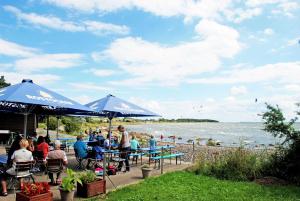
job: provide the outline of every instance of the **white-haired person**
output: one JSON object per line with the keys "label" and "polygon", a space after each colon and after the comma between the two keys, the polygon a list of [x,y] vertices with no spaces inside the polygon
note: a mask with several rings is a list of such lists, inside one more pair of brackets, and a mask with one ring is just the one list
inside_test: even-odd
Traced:
{"label": "white-haired person", "polygon": [[[59,140],[56,140],[54,143],[54,150],[50,151],[46,157],[46,161],[47,163],[47,159],[61,159],[63,163],[63,164],[65,167],[68,163],[67,157],[65,152],[64,151],[60,149],[61,143]],[[55,182],[53,173],[49,173],[49,177],[51,181],[50,182],[51,185],[55,185],[58,184],[58,186],[61,182],[60,173],[57,173],[56,180]]]}
{"label": "white-haired person", "polygon": [[[2,194],[4,196],[8,195],[7,194],[7,188],[6,177],[8,176],[12,176],[16,175],[16,171],[15,170],[17,161],[18,162],[22,162],[33,161],[33,159],[32,152],[27,150],[27,148],[29,144],[27,140],[25,139],[21,139],[19,143],[20,147],[21,148],[17,150],[12,154],[11,159],[13,163],[11,168],[10,168],[6,171],[6,175],[5,173],[1,176]],[[27,174],[27,172],[19,172],[20,176],[22,174]],[[20,180],[21,185],[22,185],[22,181]]]}

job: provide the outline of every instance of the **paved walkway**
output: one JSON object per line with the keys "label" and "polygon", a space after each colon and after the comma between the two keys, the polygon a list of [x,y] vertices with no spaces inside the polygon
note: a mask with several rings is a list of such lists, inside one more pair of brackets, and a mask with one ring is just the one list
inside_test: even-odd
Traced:
{"label": "paved walkway", "polygon": [[[139,166],[135,167],[136,166],[132,167],[130,172],[126,172],[126,173],[121,172],[116,175],[110,177],[106,179],[107,185],[107,191],[110,191],[115,189],[114,185],[118,188],[131,184],[137,183],[143,180],[142,178],[142,174]],[[175,165],[175,161],[173,160],[171,166],[166,160],[164,167],[164,172],[170,172],[180,170],[182,170],[186,168],[191,164],[187,163],[183,163],[180,165]],[[70,150],[72,152],[68,153],[67,152],[69,163],[68,167],[74,169],[77,163],[74,155],[72,151]],[[56,201],[60,200],[60,194],[57,186],[51,187],[51,189],[53,193],[54,199],[52,200]],[[14,201],[15,199],[15,195],[11,192],[8,193],[10,194],[6,197],[1,197],[0,195],[0,201]],[[36,175],[35,177],[36,181],[48,181],[47,175]],[[151,174],[153,175],[151,176],[160,175],[160,170],[153,170]],[[81,199],[76,197],[76,194],[75,196],[75,200],[83,200]],[[0,153],[4,151],[0,147]],[[144,163],[146,163],[148,159],[145,159]]]}

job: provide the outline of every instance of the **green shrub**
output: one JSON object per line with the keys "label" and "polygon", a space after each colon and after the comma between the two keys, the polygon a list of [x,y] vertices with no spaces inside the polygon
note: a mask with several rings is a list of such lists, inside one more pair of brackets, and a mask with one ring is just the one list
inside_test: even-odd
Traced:
{"label": "green shrub", "polygon": [[57,118],[55,117],[49,117],[49,125],[48,126],[49,130],[56,130],[57,128]]}
{"label": "green shrub", "polygon": [[76,132],[80,130],[80,127],[78,122],[71,121],[67,121],[65,124],[65,131],[68,133],[72,133]]}
{"label": "green shrub", "polygon": [[89,171],[84,172],[79,176],[81,177],[79,177],[83,184],[84,183],[90,183],[94,181],[96,181],[97,177],[95,173],[94,172],[89,170]]}
{"label": "green shrub", "polygon": [[[295,129],[294,125],[298,117],[296,117],[287,122],[281,110],[278,106],[275,107],[267,104],[267,110],[262,116],[265,126],[264,130],[270,133],[275,137],[278,137],[282,139],[282,144],[277,148],[276,152],[272,155],[270,159],[265,165],[263,169],[263,174],[269,176],[274,176],[300,185],[300,131]],[[297,114],[300,115],[299,111]]]}
{"label": "green shrub", "polygon": [[210,159],[203,155],[198,158],[199,159],[197,164],[193,170],[197,174],[202,174],[210,176],[214,176],[220,179],[226,179],[239,181],[252,180],[260,176],[261,168],[261,157],[257,154],[251,151],[245,150],[243,147],[232,150],[229,150],[218,153],[214,153],[214,156]]}

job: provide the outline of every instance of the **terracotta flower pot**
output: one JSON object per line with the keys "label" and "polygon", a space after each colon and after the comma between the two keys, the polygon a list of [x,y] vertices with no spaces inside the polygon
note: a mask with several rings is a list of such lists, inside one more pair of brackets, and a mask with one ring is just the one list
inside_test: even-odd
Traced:
{"label": "terracotta flower pot", "polygon": [[90,183],[83,183],[83,185],[79,184],[77,184],[77,195],[81,197],[86,197],[84,198],[90,197],[101,194],[102,193],[106,193],[106,181],[101,179],[100,179]]}
{"label": "terracotta flower pot", "polygon": [[53,196],[52,192],[50,192],[46,193],[33,196],[29,196],[20,192],[19,192],[17,193],[16,194],[16,201],[42,201],[40,200],[45,201],[51,201],[53,200]]}
{"label": "terracotta flower pot", "polygon": [[74,199],[74,194],[75,190],[71,191],[72,192],[61,190],[63,189],[59,188],[61,196],[61,201],[73,201]]}
{"label": "terracotta flower pot", "polygon": [[148,178],[150,176],[152,169],[150,168],[142,168],[142,172],[143,178]]}

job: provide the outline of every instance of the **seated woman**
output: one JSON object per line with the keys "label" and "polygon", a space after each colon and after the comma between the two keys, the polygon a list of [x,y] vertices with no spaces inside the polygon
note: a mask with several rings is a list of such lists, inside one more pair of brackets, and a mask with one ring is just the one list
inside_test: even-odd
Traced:
{"label": "seated woman", "polygon": [[20,149],[20,141],[23,139],[21,135],[16,135],[15,139],[14,140],[8,153],[7,164],[7,165],[9,168],[12,164],[11,165],[12,161],[11,157],[16,150]]}
{"label": "seated woman", "polygon": [[[67,157],[65,152],[64,151],[60,149],[61,142],[58,140],[57,139],[54,143],[55,148],[54,150],[49,152],[46,158],[46,160],[49,159],[61,159],[63,163],[63,164],[65,167],[68,163]],[[49,177],[51,181],[50,183],[51,185],[60,184],[61,182],[60,176],[60,172],[58,172],[57,174],[56,183],[54,180],[53,173],[49,173]]]}
{"label": "seated woman", "polygon": [[16,171],[15,170],[17,161],[18,162],[23,162],[32,161],[33,159],[32,154],[33,153],[27,150],[28,145],[28,141],[26,139],[22,139],[19,144],[20,145],[20,149],[16,150],[11,157],[11,159],[13,162],[13,166],[6,171],[7,174],[5,174],[5,173],[1,175],[1,179],[2,191],[2,195],[5,196],[7,195],[7,190],[6,177],[10,175],[16,175]]}
{"label": "seated woman", "polygon": [[48,154],[49,150],[49,145],[45,142],[45,138],[43,136],[39,136],[38,138],[37,147],[37,151],[42,151],[43,153],[43,158],[45,159]]}

